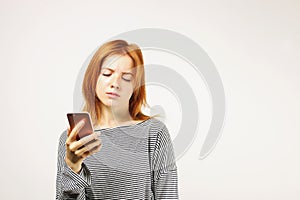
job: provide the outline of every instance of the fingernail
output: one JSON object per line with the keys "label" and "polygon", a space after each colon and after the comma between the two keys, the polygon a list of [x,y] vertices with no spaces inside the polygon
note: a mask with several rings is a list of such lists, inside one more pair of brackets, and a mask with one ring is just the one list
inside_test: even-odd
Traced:
{"label": "fingernail", "polygon": [[80,121],[80,127],[81,127],[86,123],[84,121]]}

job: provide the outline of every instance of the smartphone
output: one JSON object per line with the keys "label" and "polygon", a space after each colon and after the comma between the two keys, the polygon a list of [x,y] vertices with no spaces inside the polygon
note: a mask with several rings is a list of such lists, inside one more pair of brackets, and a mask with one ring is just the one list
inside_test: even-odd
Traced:
{"label": "smartphone", "polygon": [[67,116],[69,123],[71,131],[76,125],[77,124],[82,120],[84,120],[85,124],[84,125],[77,134],[76,139],[79,140],[84,137],[90,135],[88,134],[92,134],[94,131],[91,121],[91,118],[89,113],[87,112],[82,112],[78,113],[67,113]]}

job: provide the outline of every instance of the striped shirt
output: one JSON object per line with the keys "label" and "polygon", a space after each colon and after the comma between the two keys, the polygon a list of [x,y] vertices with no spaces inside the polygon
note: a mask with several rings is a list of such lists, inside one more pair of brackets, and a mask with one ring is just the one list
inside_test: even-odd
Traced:
{"label": "striped shirt", "polygon": [[177,170],[172,142],[167,128],[164,123],[155,118],[151,118],[136,124],[95,130],[101,132],[100,137],[102,143],[102,147],[100,151],[86,158],[83,163],[81,171],[77,174],[69,168],[65,162],[65,154],[66,150],[65,143],[67,136],[67,131],[63,132],[60,138],[58,152],[57,172],[56,183],[56,199],[178,199],[178,187]]}

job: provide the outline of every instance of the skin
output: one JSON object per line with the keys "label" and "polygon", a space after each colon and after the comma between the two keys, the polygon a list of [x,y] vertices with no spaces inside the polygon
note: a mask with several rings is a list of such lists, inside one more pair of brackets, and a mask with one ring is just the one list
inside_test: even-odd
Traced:
{"label": "skin", "polygon": [[67,164],[74,172],[79,173],[81,169],[82,163],[86,157],[87,157],[97,152],[101,149],[101,141],[98,137],[99,135],[100,134],[95,132],[77,141],[76,136],[81,128],[84,126],[84,121],[82,121],[75,125],[71,132],[70,128],[68,128],[68,137],[66,141],[66,156],[65,160]]}
{"label": "skin", "polygon": [[[134,89],[134,79],[135,73],[132,67],[133,64],[131,58],[128,56],[112,55],[104,61],[100,75],[97,81],[96,92],[97,96],[101,101],[101,118],[99,122],[99,126],[104,127],[114,127],[125,123],[129,123],[133,121],[130,115],[129,110],[129,101]],[[110,97],[106,93],[109,92],[113,92],[118,94],[119,96],[115,98]]]}
{"label": "skin", "polygon": [[[96,90],[96,94],[101,102],[101,118],[97,125],[103,128],[134,124],[140,122],[131,118],[129,110],[129,100],[134,90],[134,79],[135,73],[133,67],[133,63],[131,59],[128,55],[113,55],[105,59],[103,63],[102,69],[97,81]],[[99,137],[99,133],[95,132],[77,141],[76,136],[79,131],[83,126],[85,122],[81,121],[75,126],[73,130],[68,129],[68,137],[66,141],[66,158],[65,160],[67,164],[74,172],[79,173],[83,162],[87,157],[99,151],[100,151],[102,145]],[[106,92],[113,92],[119,95],[117,96],[109,96]]]}

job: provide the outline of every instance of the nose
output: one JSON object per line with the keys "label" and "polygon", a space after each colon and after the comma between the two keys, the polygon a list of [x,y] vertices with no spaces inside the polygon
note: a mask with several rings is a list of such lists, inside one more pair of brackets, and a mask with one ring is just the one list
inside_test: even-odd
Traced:
{"label": "nose", "polygon": [[115,76],[112,81],[110,86],[111,88],[120,89],[120,77],[119,76]]}

